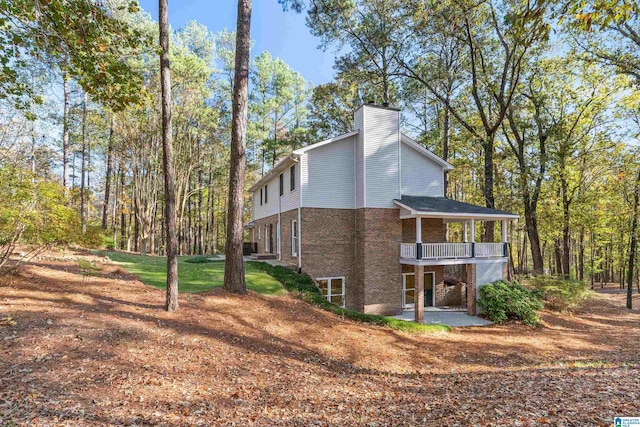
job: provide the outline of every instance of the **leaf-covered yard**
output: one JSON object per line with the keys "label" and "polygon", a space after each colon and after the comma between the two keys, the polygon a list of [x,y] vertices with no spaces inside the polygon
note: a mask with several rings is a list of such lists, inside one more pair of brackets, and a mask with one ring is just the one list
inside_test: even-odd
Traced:
{"label": "leaf-covered yard", "polygon": [[571,425],[612,425],[615,415],[637,416],[640,412],[640,313],[623,310],[623,294],[600,295],[574,317],[543,311],[544,326],[536,328],[515,325],[457,329],[447,334],[409,334],[346,320],[313,307],[291,295],[265,296],[254,293],[241,297],[216,289],[204,294],[181,294],[180,311],[171,314],[163,311],[164,292],[141,283],[114,264],[100,264],[101,272],[85,277],[76,261],[38,260],[34,266],[23,267],[18,275],[0,278],[0,318],[15,320],[0,323],[0,425],[292,425]]}

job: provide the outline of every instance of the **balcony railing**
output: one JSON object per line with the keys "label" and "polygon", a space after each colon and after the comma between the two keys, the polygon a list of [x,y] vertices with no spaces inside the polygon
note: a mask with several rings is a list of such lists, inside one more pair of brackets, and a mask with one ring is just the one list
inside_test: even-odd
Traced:
{"label": "balcony railing", "polygon": [[506,256],[506,243],[401,243],[401,258],[425,260],[442,259],[486,258]]}

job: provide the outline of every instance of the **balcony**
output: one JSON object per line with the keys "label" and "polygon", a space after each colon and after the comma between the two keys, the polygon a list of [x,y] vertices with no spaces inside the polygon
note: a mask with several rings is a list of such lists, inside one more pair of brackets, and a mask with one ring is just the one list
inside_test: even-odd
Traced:
{"label": "balcony", "polygon": [[401,243],[401,260],[416,260],[420,261],[425,260],[459,260],[481,258],[501,258],[507,256],[507,243],[483,243],[468,242],[464,243]]}

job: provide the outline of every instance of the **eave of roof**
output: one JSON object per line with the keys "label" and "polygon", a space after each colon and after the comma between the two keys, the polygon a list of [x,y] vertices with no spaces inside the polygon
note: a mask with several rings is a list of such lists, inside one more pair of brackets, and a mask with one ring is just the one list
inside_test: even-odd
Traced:
{"label": "eave of roof", "polygon": [[412,196],[403,195],[400,199],[395,199],[394,203],[410,212],[410,216],[415,216],[445,218],[492,220],[501,219],[518,219],[519,215],[508,212],[475,205],[470,204],[442,197],[434,197]]}
{"label": "eave of roof", "polygon": [[284,170],[299,159],[300,155],[299,155],[294,152],[279,161],[270,171],[251,186],[248,191],[253,192],[259,188],[270,180],[275,176]]}
{"label": "eave of roof", "polygon": [[298,149],[293,152],[295,154],[301,155],[308,151],[328,144],[334,142],[342,140],[358,134],[360,130],[355,130],[329,139]]}
{"label": "eave of roof", "polygon": [[452,170],[455,168],[451,164],[446,161],[425,148],[409,137],[405,134],[401,134],[401,141],[407,145],[430,159],[440,165],[443,169],[448,170]]}
{"label": "eave of roof", "polygon": [[254,192],[278,174],[284,170],[290,165],[296,162],[305,152],[328,144],[334,142],[339,141],[358,134],[360,130],[355,130],[350,132],[298,149],[294,151],[278,162],[270,171],[251,186],[248,191],[250,192]]}

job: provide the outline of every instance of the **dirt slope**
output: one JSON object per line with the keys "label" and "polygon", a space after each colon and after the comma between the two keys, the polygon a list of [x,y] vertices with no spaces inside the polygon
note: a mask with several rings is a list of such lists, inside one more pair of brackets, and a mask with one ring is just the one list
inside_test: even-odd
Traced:
{"label": "dirt slope", "polygon": [[293,297],[236,296],[217,291],[206,294],[181,296],[179,313],[163,312],[164,293],[146,286],[113,265],[105,264],[97,277],[83,277],[75,262],[40,260],[34,265],[22,268],[17,275],[0,278],[0,320],[10,315],[17,324],[0,323],[0,425],[193,425],[381,425],[612,425],[614,416],[640,416],[640,313],[623,310],[623,295],[601,295],[574,317],[544,312],[544,327],[532,328],[519,325],[456,329],[453,333],[441,335],[411,335],[348,321],[314,308]]}

